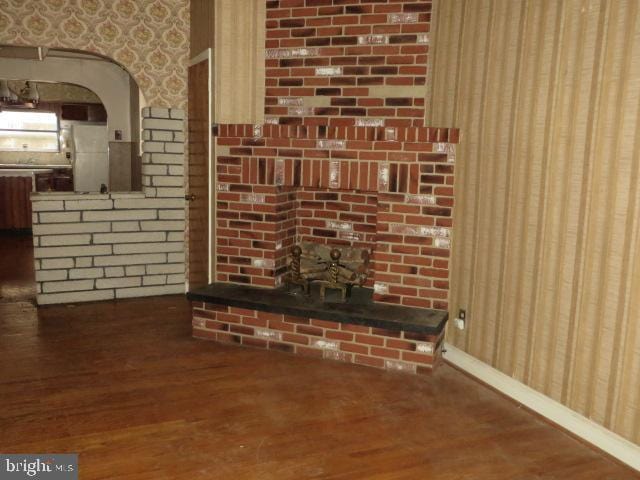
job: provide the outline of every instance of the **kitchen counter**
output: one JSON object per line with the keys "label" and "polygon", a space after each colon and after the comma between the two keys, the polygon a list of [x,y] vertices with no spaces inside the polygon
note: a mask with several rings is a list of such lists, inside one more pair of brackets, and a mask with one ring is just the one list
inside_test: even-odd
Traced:
{"label": "kitchen counter", "polygon": [[73,191],[73,170],[71,165],[67,164],[60,165],[56,164],[41,165],[27,164],[0,164],[0,230],[18,230],[32,228],[32,209],[30,197],[31,192],[47,192],[51,191],[64,192]]}
{"label": "kitchen counter", "polygon": [[47,191],[51,190],[58,191],[73,191],[73,170],[71,165],[67,164],[60,165],[58,164],[40,165],[28,164],[0,164],[0,178],[15,177],[27,177],[31,179],[31,191]]}
{"label": "kitchen counter", "polygon": [[19,168],[6,168],[0,167],[0,176],[26,176],[24,177],[32,176],[36,173],[53,173],[54,169],[52,168],[39,168],[35,169]]}
{"label": "kitchen counter", "polygon": [[69,169],[73,168],[71,164],[45,164],[41,165],[35,164],[0,164],[0,170],[28,170],[65,169]]}

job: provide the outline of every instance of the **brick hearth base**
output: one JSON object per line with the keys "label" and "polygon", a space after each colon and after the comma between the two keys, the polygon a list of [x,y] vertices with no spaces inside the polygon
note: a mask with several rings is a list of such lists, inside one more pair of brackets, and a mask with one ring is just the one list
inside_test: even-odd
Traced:
{"label": "brick hearth base", "polygon": [[201,302],[193,302],[193,335],[197,338],[250,347],[257,347],[381,368],[388,370],[422,374],[429,373],[440,362],[443,332],[437,335],[404,331],[395,331],[373,327],[272,313]]}

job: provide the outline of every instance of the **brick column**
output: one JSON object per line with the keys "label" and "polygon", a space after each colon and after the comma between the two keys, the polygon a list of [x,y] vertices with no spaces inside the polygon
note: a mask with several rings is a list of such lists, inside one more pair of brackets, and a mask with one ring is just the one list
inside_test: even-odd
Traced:
{"label": "brick column", "polygon": [[143,191],[147,197],[184,197],[184,191],[184,110],[178,109],[145,107],[142,111],[143,145],[142,172]]}

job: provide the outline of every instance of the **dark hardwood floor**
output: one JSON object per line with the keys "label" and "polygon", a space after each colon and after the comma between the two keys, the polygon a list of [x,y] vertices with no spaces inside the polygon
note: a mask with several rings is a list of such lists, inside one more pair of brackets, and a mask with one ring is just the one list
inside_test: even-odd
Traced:
{"label": "dark hardwood floor", "polygon": [[31,234],[25,231],[7,231],[0,230],[0,302],[11,302],[22,301],[31,302],[35,301],[35,276],[33,254],[33,240]]}
{"label": "dark hardwood floor", "polygon": [[[93,479],[525,479],[631,479],[640,477],[445,364],[429,378],[396,374],[363,367],[197,341],[191,338],[189,305],[183,297],[168,297],[37,308],[28,300],[33,293],[20,268],[15,269],[23,244],[0,236],[2,298],[0,302],[0,453],[78,452],[82,480]],[[31,269],[30,258],[21,268]]]}

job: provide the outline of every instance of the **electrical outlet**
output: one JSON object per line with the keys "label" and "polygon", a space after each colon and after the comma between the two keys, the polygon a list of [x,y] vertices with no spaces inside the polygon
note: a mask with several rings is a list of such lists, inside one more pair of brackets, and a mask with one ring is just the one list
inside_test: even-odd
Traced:
{"label": "electrical outlet", "polygon": [[459,309],[458,317],[454,319],[454,324],[456,328],[460,330],[464,330],[466,327],[466,310],[463,309]]}

